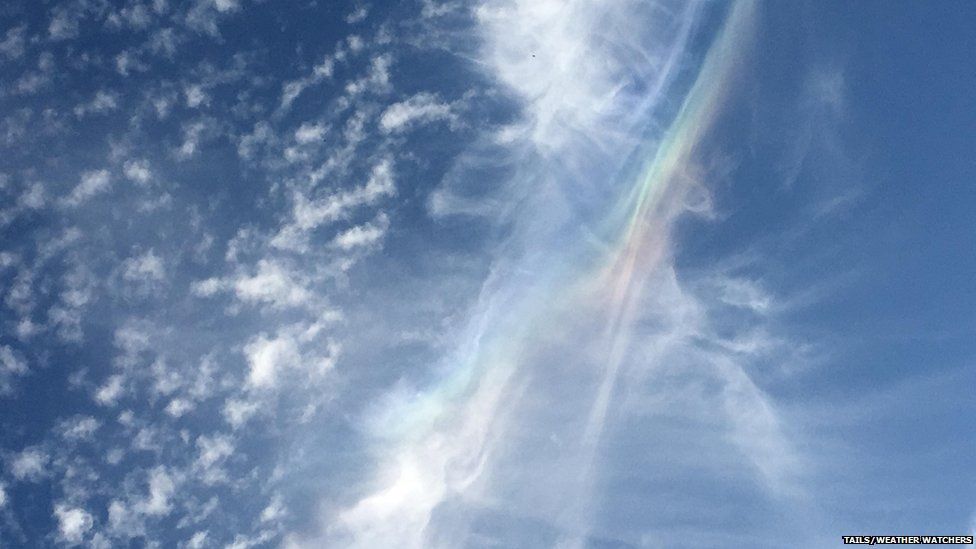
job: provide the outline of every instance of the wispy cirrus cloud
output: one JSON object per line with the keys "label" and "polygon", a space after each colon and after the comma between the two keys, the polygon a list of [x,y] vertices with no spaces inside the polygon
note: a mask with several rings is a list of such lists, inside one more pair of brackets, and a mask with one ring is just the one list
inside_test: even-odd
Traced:
{"label": "wispy cirrus cloud", "polygon": [[[705,456],[687,466],[734,473],[772,498],[793,497],[801,464],[774,404],[748,373],[748,365],[765,347],[731,349],[712,323],[713,302],[695,294],[676,276],[670,227],[679,216],[702,209],[688,194],[707,192],[698,154],[741,65],[754,17],[749,2],[730,9],[722,35],[715,40],[670,125],[658,125],[679,90],[678,79],[688,68],[692,31],[705,15],[705,6],[632,3],[488,1],[472,9],[482,38],[481,61],[491,77],[520,101],[521,118],[456,160],[462,171],[450,174],[429,202],[434,216],[486,214],[508,226],[507,238],[496,244],[494,266],[455,346],[442,360],[440,379],[415,393],[392,392],[371,417],[378,459],[374,478],[362,498],[324,520],[322,538],[338,546],[452,547],[476,537],[490,543],[519,545],[529,538],[562,547],[580,547],[601,536],[638,542],[640,537],[607,519],[599,502],[625,431],[637,420],[664,430],[664,415],[722,434],[718,443],[735,453]],[[745,281],[726,279],[723,303],[762,314],[770,297]],[[504,500],[504,513],[532,525],[503,534],[486,527]],[[503,173],[490,181],[498,192],[476,198],[465,196],[468,179]],[[692,429],[673,441],[681,446],[705,443]],[[678,455],[667,448],[654,448],[664,462]],[[673,474],[682,474],[682,465],[672,464]]]}

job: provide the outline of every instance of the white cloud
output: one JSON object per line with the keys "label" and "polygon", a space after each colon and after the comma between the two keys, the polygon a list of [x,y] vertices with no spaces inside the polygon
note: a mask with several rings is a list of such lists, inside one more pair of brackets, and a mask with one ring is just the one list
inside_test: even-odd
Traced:
{"label": "white cloud", "polygon": [[154,31],[150,38],[149,44],[152,51],[157,54],[162,54],[171,59],[175,56],[180,40],[172,28],[162,28]]}
{"label": "white cloud", "polygon": [[21,194],[18,200],[18,204],[22,207],[35,210],[43,207],[47,200],[44,185],[40,183],[33,183]]}
{"label": "white cloud", "polygon": [[279,521],[285,514],[285,509],[281,497],[276,495],[268,505],[261,511],[260,520],[263,522]]}
{"label": "white cloud", "polygon": [[165,396],[172,394],[184,384],[185,380],[182,373],[168,367],[166,361],[162,358],[157,358],[152,364],[150,368],[152,383],[152,390],[154,394]]}
{"label": "white cloud", "polygon": [[18,480],[37,480],[44,475],[46,466],[50,459],[47,453],[38,448],[29,448],[24,450],[15,457],[10,467],[11,474]]}
{"label": "white cloud", "polygon": [[[333,368],[341,350],[340,345],[324,336],[325,327],[340,318],[338,314],[329,311],[313,322],[299,322],[279,329],[273,336],[263,333],[252,338],[245,346],[243,351],[249,367],[248,384],[251,388],[261,390],[276,389],[285,377],[281,374],[288,369],[290,373],[286,378],[294,383],[303,384],[319,380]],[[232,424],[246,421],[252,412],[248,403],[231,401],[225,409],[225,416]],[[301,374],[297,379],[291,373]]]}
{"label": "white cloud", "polygon": [[322,61],[313,67],[311,74],[301,78],[287,82],[282,87],[282,95],[280,107],[281,110],[287,110],[298,97],[308,88],[317,84],[322,81],[331,77],[334,73],[337,56],[325,56]]}
{"label": "white cloud", "polygon": [[191,284],[191,293],[200,297],[210,297],[222,291],[229,286],[221,278],[210,278],[200,281],[196,281]]}
{"label": "white cloud", "polygon": [[144,185],[148,183],[152,177],[152,173],[148,161],[144,159],[134,159],[126,161],[123,167],[124,173],[127,178],[141,185]]}
{"label": "white cloud", "polygon": [[295,133],[295,140],[300,144],[306,144],[318,141],[320,141],[325,133],[326,127],[320,124],[302,124]]}
{"label": "white cloud", "polygon": [[74,113],[77,117],[81,118],[89,114],[103,114],[115,110],[119,107],[119,96],[117,93],[104,90],[99,90],[90,102],[77,105],[74,109]]}
{"label": "white cloud", "polygon": [[80,183],[76,186],[68,197],[64,201],[65,204],[72,207],[77,206],[91,198],[108,190],[111,180],[108,170],[103,169],[85,172],[82,176]]}
{"label": "white cloud", "polygon": [[0,54],[8,59],[16,59],[23,55],[25,48],[25,35],[26,25],[21,25],[9,29],[0,43]]}
{"label": "white cloud", "polygon": [[48,33],[52,40],[63,40],[75,37],[78,33],[78,19],[77,15],[70,13],[65,9],[57,9],[48,26]]}
{"label": "white cloud", "polygon": [[176,490],[176,485],[172,477],[163,466],[157,466],[151,470],[149,477],[149,491],[147,499],[140,506],[140,511],[148,515],[155,516],[162,516],[170,513],[171,507],[170,501]]}
{"label": "white cloud", "polygon": [[125,280],[136,282],[144,282],[149,283],[161,281],[165,279],[165,272],[162,260],[151,249],[143,254],[126,259],[122,265],[122,275]]}
{"label": "white cloud", "polygon": [[83,541],[85,534],[94,526],[94,521],[91,515],[83,509],[77,507],[73,507],[60,503],[55,505],[54,513],[58,523],[59,536],[61,540],[71,544],[79,544]]}
{"label": "white cloud", "polygon": [[325,224],[333,222],[345,216],[355,208],[376,203],[382,198],[394,195],[396,191],[393,172],[393,162],[389,159],[383,159],[372,168],[371,174],[366,184],[353,189],[337,193],[322,199],[311,201],[301,194],[295,194],[291,222],[284,226],[272,239],[271,244],[275,248],[297,251],[306,250],[308,233]]}
{"label": "white cloud", "polygon": [[389,227],[389,222],[388,217],[384,214],[380,214],[374,221],[364,224],[356,226],[342,232],[333,239],[332,245],[340,249],[347,251],[357,248],[372,246],[381,240],[385,235]]}
{"label": "white cloud", "polygon": [[240,8],[240,4],[239,0],[213,0],[215,6],[219,12],[226,12],[235,11]]}
{"label": "white cloud", "polygon": [[238,299],[251,303],[265,303],[278,308],[303,306],[312,301],[313,296],[296,274],[277,262],[270,260],[259,260],[257,267],[257,272],[252,275],[241,275],[234,280],[233,289]]}
{"label": "white cloud", "polygon": [[367,17],[369,10],[367,5],[361,5],[352,12],[347,15],[345,19],[348,24],[354,24],[363,21]]}
{"label": "white cloud", "polygon": [[71,440],[87,440],[91,439],[95,432],[100,426],[100,422],[93,417],[87,416],[79,416],[62,422],[60,426],[62,437]]}
{"label": "white cloud", "polygon": [[197,84],[192,85],[187,85],[184,89],[184,94],[187,106],[191,108],[196,108],[202,105],[209,103],[209,98],[203,89],[201,85]]}
{"label": "white cloud", "polygon": [[190,411],[194,409],[195,406],[193,402],[182,398],[175,398],[169,402],[165,409],[165,412],[172,417],[178,418]]}
{"label": "white cloud", "polygon": [[123,392],[123,376],[119,375],[113,375],[108,378],[104,384],[95,391],[94,398],[100,404],[106,406],[114,406]]}
{"label": "white cloud", "polygon": [[235,429],[239,428],[247,422],[258,410],[258,403],[254,401],[241,400],[237,399],[228,399],[225,404],[222,410],[222,414],[226,421]]}
{"label": "white cloud", "polygon": [[393,63],[393,59],[391,55],[387,54],[376,55],[371,61],[369,73],[361,78],[347,84],[345,88],[346,93],[353,96],[369,92],[377,94],[385,93],[390,90],[390,69]]}
{"label": "white cloud", "polygon": [[[461,545],[470,535],[468,520],[481,502],[505,501],[507,513],[530,516],[560,533],[552,546],[583,547],[602,494],[594,478],[622,480],[602,457],[616,450],[606,438],[640,445],[644,435],[624,431],[662,417],[629,417],[624,401],[666,400],[662,433],[673,419],[704,427],[686,432],[702,448],[714,442],[707,425],[730,433],[720,463],[689,464],[666,444],[651,451],[676,467],[712,467],[726,474],[753,475],[749,462],[760,472],[758,486],[776,493],[792,476],[792,449],[783,435],[775,408],[732,355],[717,349],[704,308],[678,284],[671,261],[670,223],[685,210],[683,199],[696,171],[693,153],[729,87],[731,44],[723,40],[712,51],[677,126],[662,134],[658,162],[620,175],[625,162],[655,142],[647,133],[657,129],[657,110],[675,101],[665,88],[684,68],[688,42],[701,12],[685,3],[664,11],[659,4],[635,2],[566,2],[559,0],[487,0],[474,9],[485,45],[479,60],[502,85],[521,99],[523,120],[503,139],[491,134],[459,162],[489,150],[490,181],[503,191],[478,201],[500,201],[497,213],[508,233],[455,348],[442,359],[464,373],[440,379],[434,390],[418,395],[393,393],[373,427],[385,456],[360,500],[326,518],[325,540],[311,540],[308,545],[425,547],[432,538],[444,546]],[[562,249],[568,234],[586,241],[594,236],[579,227],[608,223],[619,237],[598,244],[602,249],[581,262],[576,250]],[[607,216],[582,219],[571,205],[584,201]],[[460,187],[483,183],[486,178],[473,169],[453,181]],[[733,29],[748,18],[747,8],[732,9]],[[552,383],[551,369],[557,365],[568,384]],[[621,430],[610,434],[607,428],[613,418]]]}
{"label": "white cloud", "polygon": [[189,549],[202,549],[206,546],[208,537],[208,531],[199,531],[194,534],[187,543],[186,548]]}
{"label": "white cloud", "polygon": [[7,394],[11,392],[13,388],[12,384],[13,378],[25,375],[28,371],[28,367],[26,361],[17,354],[11,347],[4,345],[0,345],[0,395]]}
{"label": "white cloud", "polygon": [[6,506],[8,498],[6,491],[6,485],[0,481],[0,510]]}
{"label": "white cloud", "polygon": [[451,105],[440,101],[436,95],[424,92],[415,95],[404,101],[392,104],[384,110],[380,118],[380,127],[383,132],[388,133],[402,131],[420,123],[427,123],[442,120],[452,121],[456,119]]}
{"label": "white cloud", "polygon": [[132,320],[126,322],[115,330],[113,341],[114,345],[121,351],[121,355],[116,359],[117,364],[124,367],[134,365],[137,361],[140,354],[150,349],[150,343],[152,339],[151,326],[143,322],[136,320]]}
{"label": "white cloud", "polygon": [[183,141],[177,150],[176,155],[178,159],[183,160],[189,159],[195,155],[205,133],[209,128],[207,123],[200,121],[184,125],[183,132]]}
{"label": "white cloud", "polygon": [[455,1],[423,0],[421,14],[423,18],[427,19],[440,17],[456,11],[462,7],[460,3]]}
{"label": "white cloud", "polygon": [[133,71],[141,72],[146,70],[150,67],[137,58],[135,53],[128,51],[123,51],[116,56],[115,59],[116,71],[123,76],[127,76]]}
{"label": "white cloud", "polygon": [[194,468],[202,481],[208,484],[213,484],[225,480],[226,474],[221,466],[226,459],[234,453],[234,441],[229,435],[216,435],[212,436],[200,435],[195,442],[198,449],[198,455],[194,463]]}
{"label": "white cloud", "polygon": [[114,535],[129,538],[137,537],[144,534],[145,528],[142,518],[138,512],[126,505],[123,501],[118,500],[114,500],[109,504],[108,511],[108,516],[109,528]]}
{"label": "white cloud", "polygon": [[258,388],[270,388],[276,385],[278,376],[281,370],[295,367],[300,363],[301,358],[297,342],[291,337],[284,335],[269,338],[262,334],[247,344],[243,349],[250,368],[248,382],[252,386]]}

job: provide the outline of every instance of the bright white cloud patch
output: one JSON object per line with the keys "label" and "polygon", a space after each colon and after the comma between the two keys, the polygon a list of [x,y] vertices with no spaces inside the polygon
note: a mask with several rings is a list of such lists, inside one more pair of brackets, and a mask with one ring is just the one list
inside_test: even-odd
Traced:
{"label": "bright white cloud patch", "polygon": [[286,369],[295,367],[300,363],[301,358],[296,341],[288,336],[280,336],[269,338],[264,335],[260,335],[245,346],[244,350],[249,366],[248,382],[253,386],[259,388],[267,388],[274,387],[281,372]]}
{"label": "bright white cloud patch", "polygon": [[307,240],[310,233],[321,226],[334,222],[348,215],[354,210],[361,207],[374,204],[383,198],[392,196],[396,193],[392,160],[384,159],[373,167],[368,180],[364,185],[317,200],[309,200],[304,196],[299,194],[295,195],[291,221],[280,230],[271,241],[272,246],[282,249],[298,251],[305,250],[308,245]]}
{"label": "bright white cloud patch", "polygon": [[261,260],[258,264],[256,274],[239,276],[233,283],[233,289],[239,299],[246,302],[253,302],[266,303],[277,307],[300,306],[307,303],[311,298],[310,292],[301,281],[297,279],[296,275],[280,264],[269,260]]}
{"label": "bright white cloud patch", "polygon": [[124,165],[124,173],[127,178],[142,185],[147,184],[151,179],[152,175],[149,163],[147,160],[127,160]]}
{"label": "bright white cloud patch", "polygon": [[13,389],[13,379],[24,375],[28,372],[28,367],[25,359],[21,357],[9,346],[3,345],[0,348],[0,395],[10,393]]}
{"label": "bright white cloud patch", "polygon": [[45,469],[50,459],[46,452],[37,448],[30,448],[23,451],[16,456],[10,466],[11,473],[17,480],[38,480],[45,473]]}
{"label": "bright white cloud patch", "polygon": [[70,544],[78,544],[82,542],[86,534],[92,528],[94,521],[91,515],[82,508],[72,507],[65,504],[57,504],[54,510],[54,514],[57,520],[60,539]]}
{"label": "bright white cloud patch", "polygon": [[402,131],[414,125],[443,120],[455,120],[456,118],[451,106],[439,100],[435,95],[427,93],[420,93],[402,102],[396,103],[386,108],[380,118],[380,127],[385,132],[393,132]]}
{"label": "bright white cloud patch", "polygon": [[142,512],[151,515],[165,515],[169,513],[171,509],[171,499],[175,492],[176,486],[174,481],[163,466],[152,469],[149,476],[149,485],[148,496],[141,507]]}
{"label": "bright white cloud patch", "polygon": [[127,259],[123,264],[123,268],[122,275],[126,280],[140,282],[148,282],[161,281],[165,279],[165,272],[163,263],[160,257],[155,254],[153,250],[149,250],[143,254]]}
{"label": "bright white cloud patch", "polygon": [[69,206],[77,206],[91,198],[108,190],[111,179],[108,171],[103,169],[84,173],[81,178],[81,182],[76,186],[65,200],[65,204]]}
{"label": "bright white cloud patch", "polygon": [[369,223],[353,227],[342,232],[336,236],[332,243],[337,248],[348,251],[356,248],[372,246],[381,240],[385,234],[389,226],[389,221],[386,215],[381,214],[377,219]]}

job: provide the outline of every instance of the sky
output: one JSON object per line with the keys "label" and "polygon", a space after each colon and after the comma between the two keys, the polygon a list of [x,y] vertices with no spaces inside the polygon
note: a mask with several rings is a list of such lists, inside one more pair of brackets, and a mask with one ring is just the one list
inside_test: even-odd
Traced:
{"label": "sky", "polygon": [[976,5],[964,1],[466,0],[43,0],[0,4],[0,547],[355,548],[483,548],[832,547],[845,535],[971,535],[976,527],[976,399],[976,239],[975,72]]}

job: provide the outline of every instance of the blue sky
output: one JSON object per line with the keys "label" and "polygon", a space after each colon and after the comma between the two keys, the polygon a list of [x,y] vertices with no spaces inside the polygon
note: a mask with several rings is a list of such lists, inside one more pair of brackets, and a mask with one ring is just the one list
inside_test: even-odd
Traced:
{"label": "blue sky", "polygon": [[857,534],[972,534],[976,520],[972,466],[976,331],[973,129],[976,125],[975,6],[962,2],[697,2],[618,0],[408,0],[403,2],[226,0],[72,0],[3,3],[0,21],[0,547],[460,548],[828,547]]}

